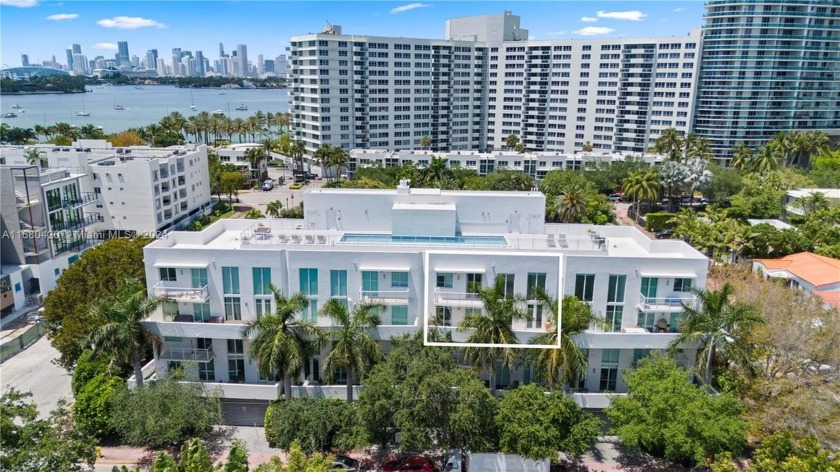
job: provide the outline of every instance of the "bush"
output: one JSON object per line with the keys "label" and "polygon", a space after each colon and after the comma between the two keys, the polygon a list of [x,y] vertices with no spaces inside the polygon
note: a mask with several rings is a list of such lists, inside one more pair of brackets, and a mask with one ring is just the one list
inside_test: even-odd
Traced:
{"label": "bush", "polygon": [[353,429],[357,422],[354,404],[342,400],[318,398],[278,399],[269,405],[265,419],[265,428],[266,438],[270,446],[288,450],[296,439],[300,441],[302,449],[309,453],[316,451],[328,451],[334,448],[341,450],[351,449],[356,446]]}
{"label": "bush", "polygon": [[652,212],[645,215],[647,230],[652,232],[656,232],[672,228],[675,226],[671,222],[675,215],[674,213],[664,212]]}
{"label": "bush", "polygon": [[615,397],[606,412],[614,431],[626,446],[644,450],[654,455],[689,466],[702,466],[725,452],[737,455],[746,448],[747,423],[741,416],[743,404],[730,394],[709,395],[703,387],[693,385],[687,370],[677,366],[672,359],[656,354],[642,360],[638,369],[626,371],[625,377],[628,393],[626,397]]}
{"label": "bush", "polygon": [[114,395],[111,401],[111,424],[126,444],[139,446],[158,447],[178,444],[189,438],[207,436],[221,419],[219,398],[215,393],[207,390],[199,383],[181,383],[179,376],[171,375],[166,379],[153,381],[131,390],[124,390]]}
{"label": "bush", "polygon": [[71,383],[71,387],[74,397],[78,396],[83,387],[94,378],[104,374],[108,374],[108,361],[102,354],[95,354],[91,349],[87,349],[82,352],[77,361],[73,373]]}
{"label": "bush", "polygon": [[113,397],[127,388],[122,378],[102,373],[98,375],[85,384],[75,396],[75,402],[72,408],[74,419],[83,432],[99,439],[101,439],[115,432],[110,423],[111,411],[110,402]]}

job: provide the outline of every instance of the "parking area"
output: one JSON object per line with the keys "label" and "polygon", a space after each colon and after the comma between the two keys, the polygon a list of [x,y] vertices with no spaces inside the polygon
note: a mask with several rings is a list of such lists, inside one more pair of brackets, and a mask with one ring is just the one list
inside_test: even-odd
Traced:
{"label": "parking area", "polygon": [[71,374],[51,361],[59,357],[59,352],[52,347],[48,339],[44,336],[24,350],[2,364],[2,375],[0,375],[0,391],[4,392],[13,387],[20,391],[33,393],[32,400],[36,405],[41,416],[48,416],[50,411],[54,409],[59,399],[64,398],[72,402]]}
{"label": "parking area", "polygon": [[[285,169],[273,167],[268,167],[268,177],[274,181],[275,184],[272,190],[254,190],[240,191],[239,195],[240,205],[246,206],[257,209],[265,214],[267,203],[274,201],[280,201],[284,208],[289,208],[297,206],[302,202],[303,192],[309,188],[320,188],[327,180],[310,180],[308,184],[299,189],[290,189],[289,185],[293,183],[292,172]],[[285,183],[279,185],[278,183],[282,177]],[[314,173],[319,174],[318,170],[315,168]]]}

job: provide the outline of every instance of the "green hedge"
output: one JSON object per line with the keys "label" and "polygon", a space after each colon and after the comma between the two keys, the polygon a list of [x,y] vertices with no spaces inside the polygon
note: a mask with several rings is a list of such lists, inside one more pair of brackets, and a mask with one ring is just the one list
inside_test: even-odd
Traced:
{"label": "green hedge", "polygon": [[665,229],[670,229],[674,225],[669,222],[675,215],[674,213],[664,212],[654,212],[645,214],[646,226],[648,231],[654,232],[661,231]]}
{"label": "green hedge", "polygon": [[268,443],[272,447],[288,450],[296,439],[300,441],[302,448],[308,452],[320,451],[327,452],[333,449],[346,450],[352,449],[358,444],[353,426],[358,423],[354,405],[343,400],[320,398],[294,398],[289,400],[279,399],[271,403],[266,411],[265,422],[265,432]]}

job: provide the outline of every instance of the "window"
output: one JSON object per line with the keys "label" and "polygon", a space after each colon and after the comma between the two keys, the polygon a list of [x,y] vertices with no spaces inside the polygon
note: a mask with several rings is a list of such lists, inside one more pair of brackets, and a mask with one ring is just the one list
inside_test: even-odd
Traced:
{"label": "window", "polygon": [[395,305],[391,307],[391,325],[408,325],[408,305]]}
{"label": "window", "polygon": [[545,290],[546,277],[546,273],[528,273],[527,290],[527,294],[526,296],[527,300],[536,300],[537,289]]}
{"label": "window", "polygon": [[378,296],[378,279],[379,273],[376,271],[362,271],[362,290],[365,294],[374,296]]}
{"label": "window", "polygon": [[300,288],[300,292],[307,295],[318,295],[318,269],[314,268],[299,268]]}
{"label": "window", "polygon": [[271,298],[261,297],[256,297],[255,300],[255,314],[258,320],[264,315],[271,314],[272,310],[272,303]]}
{"label": "window", "polygon": [[651,298],[656,298],[658,282],[658,278],[647,277],[643,277],[641,283],[641,293],[643,297],[653,299]]}
{"label": "window", "polygon": [[305,379],[317,382],[320,382],[320,364],[319,359],[313,357],[310,361],[304,364],[304,373]]}
{"label": "window", "polygon": [[[198,368],[199,378],[201,381],[216,382],[215,371],[215,364],[212,360],[209,362],[204,362],[198,363]],[[244,361],[243,366],[244,368]]]}
{"label": "window", "polygon": [[644,312],[639,309],[637,317],[637,326],[645,329],[650,332],[655,332],[656,313],[648,312]]}
{"label": "window", "polygon": [[674,278],[674,292],[690,292],[692,288],[692,278]]}
{"label": "window", "polygon": [[482,287],[483,279],[483,274],[479,273],[466,273],[466,289],[467,293],[478,293],[478,290]]}
{"label": "window", "polygon": [[194,321],[206,322],[210,321],[210,303],[194,303],[193,306],[193,317]]}
{"label": "window", "polygon": [[239,272],[238,267],[222,267],[223,286],[224,294],[239,294]]}
{"label": "window", "polygon": [[228,362],[228,372],[229,382],[234,383],[242,383],[245,381],[244,374],[244,348],[242,340],[230,339],[227,340]]}
{"label": "window", "polygon": [[178,302],[168,301],[168,300],[163,302],[162,307],[163,312],[165,320],[170,321],[174,319],[179,313]]}
{"label": "window", "polygon": [[271,269],[269,268],[254,267],[252,270],[253,275],[254,293],[256,295],[271,295],[271,291],[268,286],[271,285]]}
{"label": "window", "polygon": [[541,328],[543,321],[543,311],[544,307],[542,303],[528,303],[528,312],[531,318],[531,319],[527,321],[527,328]]}
{"label": "window", "polygon": [[436,312],[435,325],[440,326],[452,326],[452,316],[451,307],[445,306],[436,306]]}
{"label": "window", "polygon": [[600,378],[599,389],[602,391],[615,391],[618,371],[619,349],[606,349],[602,351],[602,356]]}
{"label": "window", "polygon": [[396,288],[408,288],[408,272],[391,272],[391,287]]}
{"label": "window", "polygon": [[330,270],[330,281],[331,283],[330,296],[334,298],[347,297],[347,270]]}
{"label": "window", "polygon": [[617,332],[621,330],[623,310],[623,305],[608,305],[606,308],[606,315],[607,330],[610,332]]}
{"label": "window", "polygon": [[592,302],[593,300],[595,274],[576,274],[575,291],[574,295],[580,300],[586,302]]}
{"label": "window", "polygon": [[436,288],[453,288],[453,273],[437,273],[436,278]]}
{"label": "window", "polygon": [[651,352],[651,349],[634,349],[633,366],[634,368],[638,366],[639,361],[649,356]]}
{"label": "window", "polygon": [[206,268],[193,268],[191,271],[191,279],[193,288],[200,288],[204,287],[208,285],[208,274]]}
{"label": "window", "polygon": [[176,281],[176,268],[159,268],[160,277],[161,281]]}
{"label": "window", "polygon": [[224,305],[225,319],[228,321],[241,320],[241,312],[240,297],[236,296],[224,296]]}
{"label": "window", "polygon": [[498,282],[502,284],[503,290],[503,296],[508,299],[514,297],[514,286],[515,274],[499,274],[497,280]]}
{"label": "window", "polygon": [[624,303],[624,293],[626,282],[626,275],[610,275],[609,279],[608,294],[608,303]]}

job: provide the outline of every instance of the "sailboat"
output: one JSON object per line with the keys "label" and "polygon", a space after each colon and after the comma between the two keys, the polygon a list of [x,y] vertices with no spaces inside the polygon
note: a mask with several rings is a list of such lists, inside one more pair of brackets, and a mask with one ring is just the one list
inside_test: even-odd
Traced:
{"label": "sailboat", "polygon": [[194,103],[194,98],[193,93],[194,92],[190,91],[191,97],[191,101],[190,110],[195,111],[198,109]]}
{"label": "sailboat", "polygon": [[87,112],[85,107],[84,98],[82,97],[82,105],[83,110],[76,113],[77,116],[82,117],[86,117],[90,116],[90,112]]}

